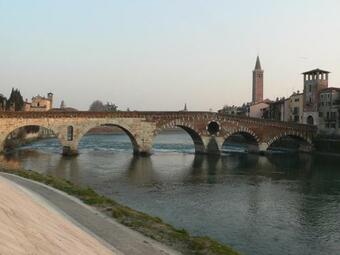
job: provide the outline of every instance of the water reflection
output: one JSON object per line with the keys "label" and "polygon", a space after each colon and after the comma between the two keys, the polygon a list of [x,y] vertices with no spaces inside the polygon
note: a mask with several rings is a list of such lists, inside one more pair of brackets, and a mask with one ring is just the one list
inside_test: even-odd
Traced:
{"label": "water reflection", "polygon": [[[64,158],[59,155],[53,141],[40,147],[39,143],[0,157],[0,167],[33,169],[39,172],[61,177],[82,185],[90,186],[100,193],[122,202],[134,208],[159,217],[178,227],[187,229],[195,235],[206,235],[232,245],[245,254],[337,254],[340,249],[340,174],[339,166],[340,159],[336,158],[303,154],[275,154],[266,157],[246,154],[226,154],[220,157],[209,157],[192,154],[187,144],[176,147],[181,138],[176,136],[176,144],[171,144],[169,137],[164,138],[165,144],[154,146],[161,149],[149,158],[131,156],[130,151],[122,150],[125,145],[118,145],[117,150],[106,143],[107,135],[104,140],[99,137],[83,141],[79,157],[73,158]],[[124,139],[111,137],[111,141],[126,144]],[[96,141],[95,148],[91,147],[92,140]],[[173,152],[184,147],[184,152]],[[163,137],[159,137],[160,143]]]}

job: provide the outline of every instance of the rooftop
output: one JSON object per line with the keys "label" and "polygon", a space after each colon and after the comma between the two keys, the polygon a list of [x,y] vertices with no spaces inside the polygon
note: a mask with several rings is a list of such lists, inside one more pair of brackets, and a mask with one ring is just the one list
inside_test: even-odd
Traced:
{"label": "rooftop", "polygon": [[319,92],[321,93],[322,92],[332,91],[333,90],[340,91],[340,88],[336,87],[329,87],[327,88],[323,89]]}
{"label": "rooftop", "polygon": [[259,56],[257,56],[255,67],[255,70],[262,70],[262,69]]}
{"label": "rooftop", "polygon": [[327,74],[331,72],[319,69],[315,69],[308,71],[303,73],[301,73],[305,75],[308,74],[317,74],[320,73],[318,74],[326,73],[327,73]]}

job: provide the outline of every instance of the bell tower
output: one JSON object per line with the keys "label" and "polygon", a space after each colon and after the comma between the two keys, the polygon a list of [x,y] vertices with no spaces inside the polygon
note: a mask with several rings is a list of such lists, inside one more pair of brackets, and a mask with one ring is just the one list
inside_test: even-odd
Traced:
{"label": "bell tower", "polygon": [[253,71],[253,78],[252,97],[252,103],[255,103],[263,101],[263,86],[264,82],[263,81],[263,77],[264,71],[262,70],[259,56],[257,56],[255,67],[255,68]]}
{"label": "bell tower", "polygon": [[315,69],[310,71],[303,73],[304,88],[303,113],[303,123],[311,125],[319,125],[319,114],[318,110],[319,106],[319,95],[321,90],[328,88],[328,84],[329,72],[324,70],[319,69]]}

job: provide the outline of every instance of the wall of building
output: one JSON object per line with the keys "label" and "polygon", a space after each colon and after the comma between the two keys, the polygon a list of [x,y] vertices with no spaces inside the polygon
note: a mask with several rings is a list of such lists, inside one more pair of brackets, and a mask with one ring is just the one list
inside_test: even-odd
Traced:
{"label": "wall of building", "polygon": [[24,111],[48,111],[52,109],[53,107],[53,94],[49,93],[47,97],[43,97],[39,95],[35,97],[33,97],[31,102],[29,102],[26,100],[24,107]]}
{"label": "wall of building", "polygon": [[269,104],[262,102],[260,103],[254,104],[250,106],[249,113],[249,117],[258,118],[263,118],[263,114],[266,109],[268,109],[269,105]]}
{"label": "wall of building", "polygon": [[299,123],[302,123],[303,121],[303,93],[294,93],[289,99],[289,114],[288,121]]}
{"label": "wall of building", "polygon": [[340,89],[336,88],[330,88],[324,90],[320,92],[319,107],[319,127],[320,133],[325,134],[340,134]]}

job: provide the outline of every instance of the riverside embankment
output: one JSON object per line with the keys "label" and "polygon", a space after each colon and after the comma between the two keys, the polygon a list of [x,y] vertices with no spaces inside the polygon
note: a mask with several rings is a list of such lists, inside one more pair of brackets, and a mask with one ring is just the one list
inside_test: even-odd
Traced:
{"label": "riverside embankment", "polygon": [[[38,194],[64,212],[75,221],[98,236],[124,254],[135,254],[139,255],[146,254],[180,254],[181,251],[183,254],[238,254],[233,250],[210,239],[205,237],[193,237],[183,230],[178,230],[165,223],[161,220],[133,210],[97,194],[89,188],[81,188],[74,185],[69,182],[49,176],[45,176],[31,171],[15,171],[9,171],[11,175],[3,173],[0,175]],[[44,183],[65,192],[78,198],[84,202],[96,208],[96,209],[91,208],[70,197],[44,185],[18,177],[19,175],[29,179]],[[165,244],[174,247],[174,250],[153,240],[158,240]],[[133,229],[145,235],[144,236],[130,229]],[[175,249],[180,251],[176,253]],[[123,224],[130,228],[121,225]]]}
{"label": "riverside embankment", "polygon": [[40,255],[49,254],[53,255],[62,254],[70,255],[74,254],[93,255],[91,254],[102,255],[110,255],[121,254],[112,247],[108,247],[92,235],[83,230],[71,222],[53,208],[39,197],[26,189],[3,177],[0,177],[0,247],[0,254],[12,255],[31,254]]}

